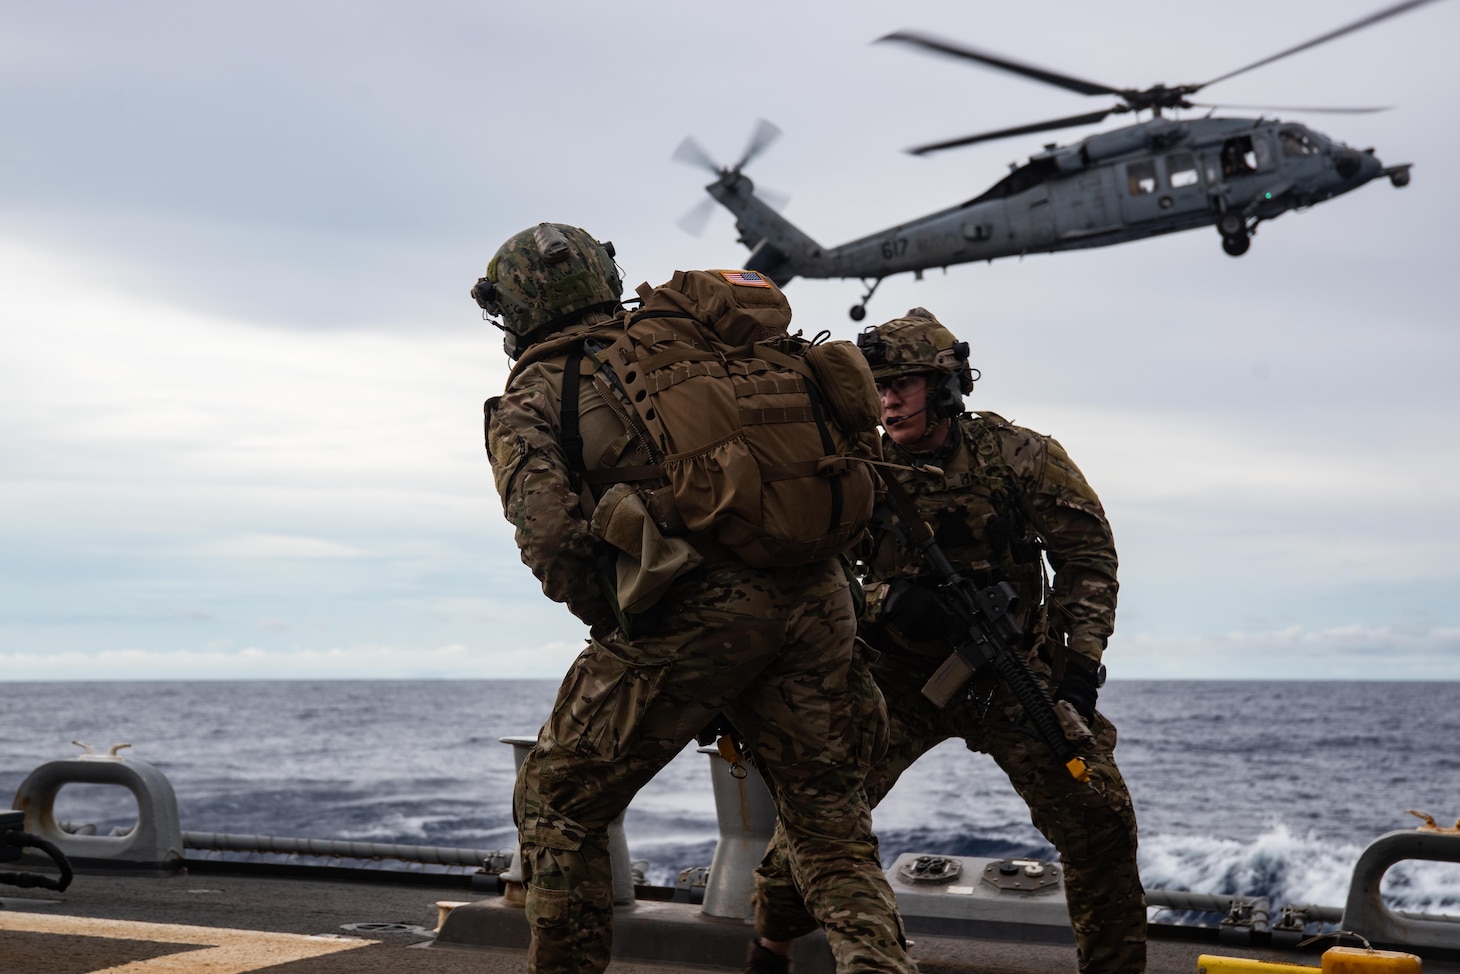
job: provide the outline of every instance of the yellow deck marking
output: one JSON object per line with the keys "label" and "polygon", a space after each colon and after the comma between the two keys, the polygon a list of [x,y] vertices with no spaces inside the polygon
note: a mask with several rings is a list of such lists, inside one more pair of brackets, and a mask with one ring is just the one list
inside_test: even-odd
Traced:
{"label": "yellow deck marking", "polygon": [[375,941],[326,938],[256,931],[21,913],[0,910],[0,931],[67,935],[196,946],[200,948],[97,970],[91,974],[244,974],[277,965],[370,945]]}

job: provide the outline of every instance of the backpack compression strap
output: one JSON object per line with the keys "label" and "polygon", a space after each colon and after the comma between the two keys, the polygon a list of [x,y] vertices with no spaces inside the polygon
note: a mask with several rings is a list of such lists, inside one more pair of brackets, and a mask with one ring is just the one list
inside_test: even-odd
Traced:
{"label": "backpack compression strap", "polygon": [[580,483],[593,487],[622,482],[663,479],[664,471],[661,465],[644,465],[613,467],[588,471],[583,451],[584,445],[580,425],[580,375],[584,354],[584,345],[580,342],[569,347],[565,358],[560,410],[561,439],[566,459],[575,477]]}

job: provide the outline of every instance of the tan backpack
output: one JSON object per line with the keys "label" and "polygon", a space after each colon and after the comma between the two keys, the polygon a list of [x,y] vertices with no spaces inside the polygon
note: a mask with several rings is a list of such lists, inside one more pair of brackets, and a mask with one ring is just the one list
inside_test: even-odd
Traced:
{"label": "tan backpack", "polygon": [[881,408],[872,375],[860,351],[849,341],[806,340],[786,332],[792,313],[780,289],[756,271],[680,271],[659,288],[639,287],[643,307],[625,316],[623,333],[608,348],[590,349],[583,369],[596,368],[628,400],[656,463],[649,468],[585,471],[584,480],[596,484],[664,478],[685,531],[712,535],[752,566],[774,567],[809,563],[844,551],[857,540],[871,516],[877,478],[867,460],[881,460],[880,439],[875,430]]}

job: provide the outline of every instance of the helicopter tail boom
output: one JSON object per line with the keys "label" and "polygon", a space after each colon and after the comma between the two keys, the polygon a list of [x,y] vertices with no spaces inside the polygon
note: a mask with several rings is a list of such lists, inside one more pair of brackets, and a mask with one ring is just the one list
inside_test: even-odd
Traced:
{"label": "helicopter tail boom", "polygon": [[816,271],[824,250],[818,243],[781,215],[756,194],[752,180],[740,173],[732,170],[706,187],[708,193],[735,216],[740,239],[751,251],[745,267],[764,273],[782,287],[796,276],[826,276]]}

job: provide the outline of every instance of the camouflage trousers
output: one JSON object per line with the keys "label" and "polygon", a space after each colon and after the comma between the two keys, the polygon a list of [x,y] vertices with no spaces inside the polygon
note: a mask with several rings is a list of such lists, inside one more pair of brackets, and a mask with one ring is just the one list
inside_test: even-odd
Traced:
{"label": "camouflage trousers", "polygon": [[[970,749],[991,755],[1029,807],[1033,824],[1056,847],[1065,871],[1065,888],[1081,974],[1139,974],[1146,969],[1146,909],[1136,861],[1137,827],[1130,796],[1113,758],[1116,728],[1098,712],[1094,722],[1095,746],[1082,753],[1089,760],[1090,784],[1078,782],[1067,774],[1022,719],[1022,709],[1003,687],[982,686],[988,708],[965,699],[942,711],[921,695],[920,689],[933,668],[890,653],[872,667],[889,712],[889,742],[885,760],[868,774],[867,795],[874,807],[918,757],[946,739],[963,738]],[[810,933],[816,926],[803,907],[779,827],[755,878],[755,919],[757,931],[767,939],[785,941]]]}
{"label": "camouflage trousers", "polygon": [[875,684],[854,651],[854,606],[839,566],[832,561],[791,569],[759,570],[738,566],[700,572],[677,582],[663,601],[636,622],[632,639],[620,632],[588,646],[567,672],[553,709],[518,776],[514,799],[532,940],[528,970],[542,974],[601,972],[610,960],[613,884],[605,830],[641,787],[719,713],[724,713],[749,748],[778,806],[787,870],[805,894],[804,909],[826,932],[840,972],[914,972],[891,891],[882,874],[863,781],[881,745],[885,714]]}

